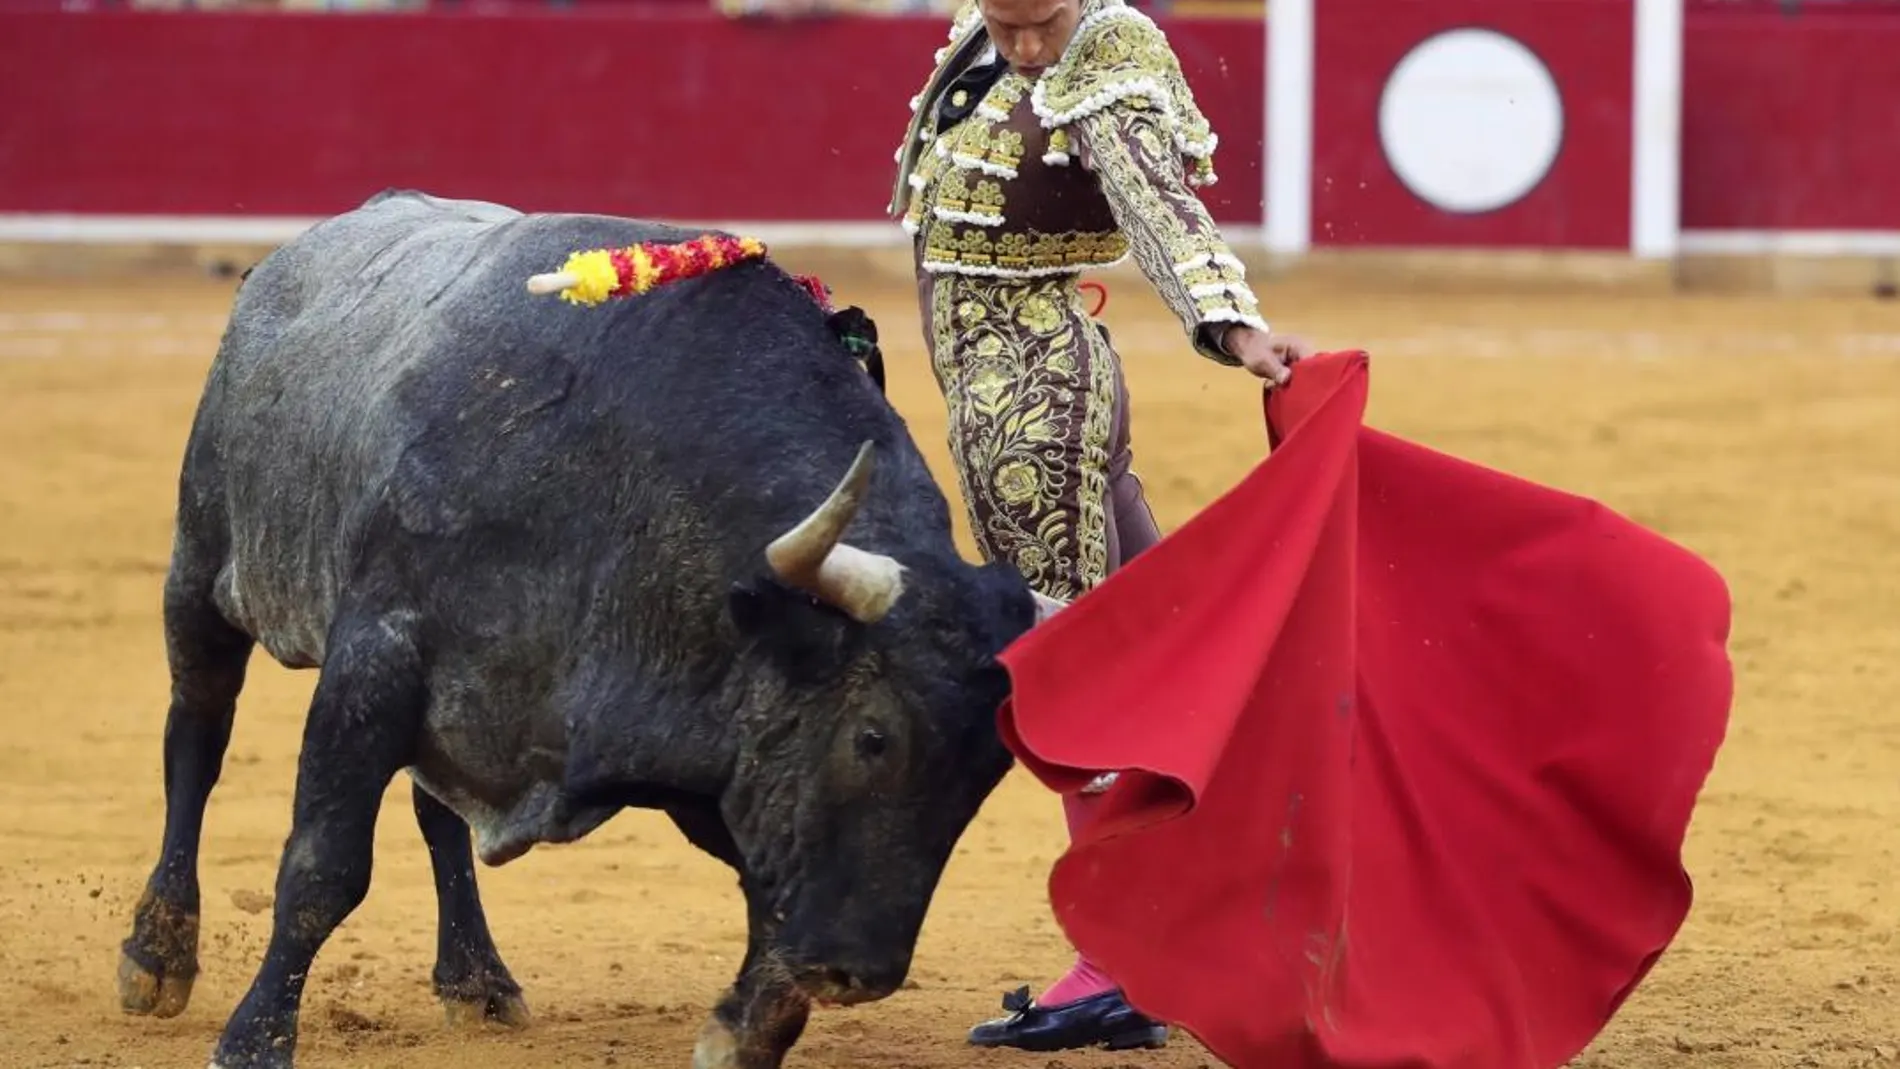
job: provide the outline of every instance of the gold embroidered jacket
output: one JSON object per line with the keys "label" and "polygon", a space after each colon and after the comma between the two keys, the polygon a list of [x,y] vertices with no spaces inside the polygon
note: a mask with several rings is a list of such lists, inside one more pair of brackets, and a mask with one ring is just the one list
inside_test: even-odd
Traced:
{"label": "gold embroidered jacket", "polygon": [[1198,353],[1230,366],[1239,363],[1218,348],[1218,326],[1236,322],[1267,330],[1241,263],[1229,250],[1192,187],[1213,184],[1212,155],[1217,139],[1196,104],[1163,32],[1146,15],[1118,0],[1084,0],[1076,32],[1061,58],[1034,81],[1007,70],[994,80],[971,109],[950,86],[981,56],[989,40],[974,0],[961,7],[924,90],[911,103],[914,115],[897,156],[899,167],[889,209],[916,241],[924,271],[1022,279],[1110,266],[1130,256],[1182,323]]}

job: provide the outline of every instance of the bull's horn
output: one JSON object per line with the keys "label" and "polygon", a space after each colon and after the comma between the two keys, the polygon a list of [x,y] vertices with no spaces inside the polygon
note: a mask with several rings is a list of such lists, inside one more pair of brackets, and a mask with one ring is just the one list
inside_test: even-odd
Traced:
{"label": "bull's horn", "polygon": [[1061,610],[1068,606],[1068,602],[1053,598],[1036,591],[1031,591],[1036,605],[1036,612],[1035,623],[1040,624]]}
{"label": "bull's horn", "polygon": [[841,542],[841,536],[860,508],[872,474],[872,442],[863,443],[852,465],[828,499],[799,524],[769,544],[765,552],[768,565],[781,580],[807,590],[864,623],[874,623],[888,613],[903,591],[902,567],[894,558],[861,550]]}
{"label": "bull's horn", "polygon": [[559,271],[532,275],[527,282],[527,288],[530,293],[541,294],[558,293],[570,287],[578,285],[581,280],[579,276],[571,272]]}

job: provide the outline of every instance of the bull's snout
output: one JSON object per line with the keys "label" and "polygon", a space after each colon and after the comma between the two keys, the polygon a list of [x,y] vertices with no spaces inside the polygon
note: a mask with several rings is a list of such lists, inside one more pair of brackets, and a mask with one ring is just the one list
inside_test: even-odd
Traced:
{"label": "bull's snout", "polygon": [[893,966],[861,964],[853,966],[826,965],[805,967],[794,971],[795,981],[803,993],[817,1003],[834,1005],[852,1005],[887,998],[902,985],[907,970],[901,965]]}

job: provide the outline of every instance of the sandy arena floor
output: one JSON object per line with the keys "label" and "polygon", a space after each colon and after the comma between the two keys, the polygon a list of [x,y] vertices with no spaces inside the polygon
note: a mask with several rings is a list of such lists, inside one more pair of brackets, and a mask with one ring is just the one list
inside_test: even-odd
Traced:
{"label": "sandy arena floor", "polygon": [[[1900,440],[1900,305],[1862,301],[1346,295],[1291,287],[1271,291],[1280,323],[1331,347],[1366,347],[1374,357],[1372,423],[1442,449],[1601,499],[1709,556],[1729,578],[1738,602],[1733,648],[1739,678],[1732,730],[1689,842],[1700,899],[1677,945],[1580,1064],[1592,1067],[1900,1067]],[[0,1067],[200,1067],[260,959],[311,673],[292,674],[257,656],[205,836],[203,969],[190,1010],[171,1021],[122,1016],[113,987],[119,944],[157,845],[161,819],[160,739],[168,688],[158,611],[179,453],[232,286],[219,282],[83,287],[0,285],[0,880]],[[400,778],[384,810],[373,891],[319,959],[305,1001],[302,1066],[684,1066],[704,1010],[735,969],[744,924],[734,880],[653,815],[627,813],[578,846],[541,850],[480,877],[496,936],[538,1018],[527,1032],[450,1035],[427,986],[436,922],[427,861]],[[1190,1040],[1152,1056],[981,1054],[963,1045],[964,1028],[994,1011],[1004,988],[1046,981],[1067,963],[1067,948],[1048,916],[1041,883],[1063,840],[1056,802],[1019,772],[994,796],[949,869],[915,959],[914,988],[878,1005],[820,1013],[789,1065],[846,1068],[1205,1066],[1212,1060]],[[1118,284],[1107,312],[1130,366],[1138,461],[1164,526],[1177,525],[1257,462],[1264,446],[1252,380],[1196,359],[1147,293]],[[830,279],[882,321],[894,397],[943,474],[942,407],[921,361],[913,308],[900,287]]]}

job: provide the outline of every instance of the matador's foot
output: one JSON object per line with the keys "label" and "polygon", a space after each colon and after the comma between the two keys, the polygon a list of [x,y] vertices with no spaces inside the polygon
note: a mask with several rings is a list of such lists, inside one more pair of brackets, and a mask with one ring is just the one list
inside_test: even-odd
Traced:
{"label": "matador's foot", "polygon": [[1051,1007],[1038,1006],[1030,997],[1027,986],[1005,996],[1002,1005],[1011,1014],[979,1024],[968,1034],[971,1044],[987,1047],[1008,1047],[1037,1052],[1099,1047],[1108,1050],[1157,1049],[1165,1046],[1169,1036],[1168,1026],[1136,1011],[1117,989]]}

